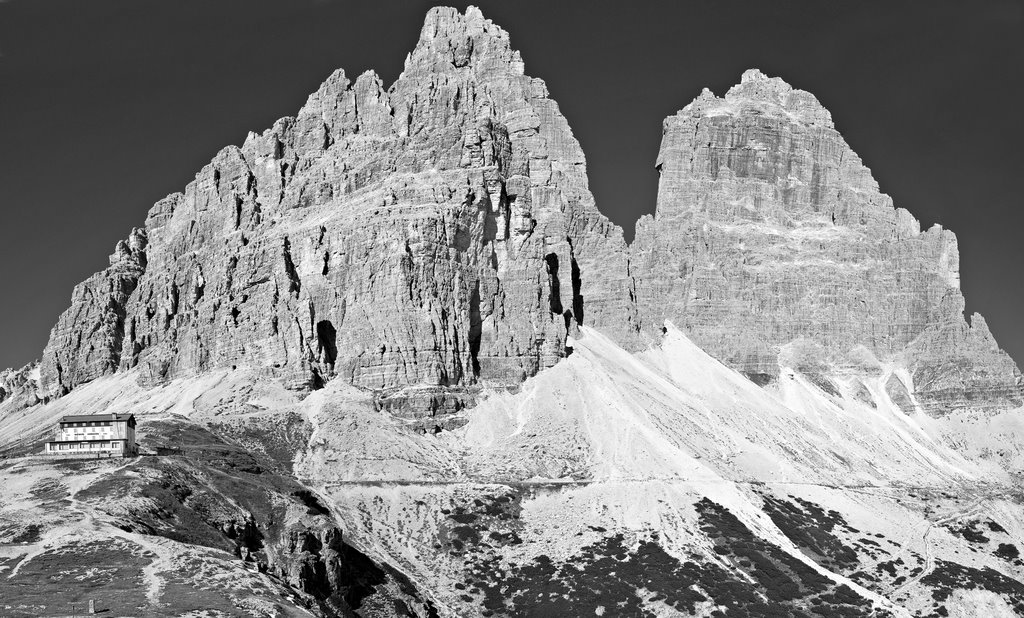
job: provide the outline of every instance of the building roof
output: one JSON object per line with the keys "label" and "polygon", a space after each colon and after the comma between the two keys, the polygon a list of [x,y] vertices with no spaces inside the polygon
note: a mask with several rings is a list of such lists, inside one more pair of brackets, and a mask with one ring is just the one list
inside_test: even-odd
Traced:
{"label": "building roof", "polygon": [[60,419],[60,423],[81,422],[112,421],[126,421],[130,424],[135,424],[134,414],[95,414],[93,415],[75,415],[65,416]]}

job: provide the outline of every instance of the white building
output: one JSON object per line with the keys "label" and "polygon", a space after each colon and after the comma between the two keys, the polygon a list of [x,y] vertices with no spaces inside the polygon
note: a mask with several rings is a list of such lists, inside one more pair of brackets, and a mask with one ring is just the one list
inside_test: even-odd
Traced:
{"label": "white building", "polygon": [[135,439],[136,422],[133,414],[99,414],[93,415],[64,416],[55,430],[56,440],[46,442],[44,454],[59,456],[72,456],[123,457],[137,454],[138,448]]}

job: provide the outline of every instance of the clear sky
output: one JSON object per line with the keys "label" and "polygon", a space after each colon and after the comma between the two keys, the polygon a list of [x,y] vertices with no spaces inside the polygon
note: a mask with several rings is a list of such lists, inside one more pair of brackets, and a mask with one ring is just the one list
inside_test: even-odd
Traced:
{"label": "clear sky", "polygon": [[[751,66],[815,94],[832,113],[837,127],[873,171],[883,190],[928,226],[937,222],[958,233],[967,310],[983,312],[1001,345],[1024,364],[1024,328],[1019,319],[1024,300],[1022,229],[1024,225],[1024,0],[980,2],[690,1],[479,1],[485,15],[509,31],[530,75],[545,79],[585,150],[597,205],[632,237],[635,219],[654,210],[657,178],[654,166],[663,120],[708,87],[721,96]],[[320,0],[0,0],[0,367],[18,367],[38,357],[59,314],[68,307],[73,286],[105,266],[116,242],[141,223],[153,202],[185,185],[222,146],[241,143],[249,130],[263,131],[280,116],[293,115],[318,84],[338,66],[353,75],[373,67],[388,84],[397,77],[431,3],[413,0],[352,2]]]}

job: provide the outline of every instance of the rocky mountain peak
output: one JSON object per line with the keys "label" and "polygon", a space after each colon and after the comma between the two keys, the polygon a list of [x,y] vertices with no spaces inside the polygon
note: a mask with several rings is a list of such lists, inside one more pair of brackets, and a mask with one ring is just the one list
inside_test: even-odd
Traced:
{"label": "rocky mountain peak", "polygon": [[[378,404],[424,430],[436,431],[455,423],[451,415],[471,404],[478,389],[512,387],[566,355],[566,337],[585,319],[627,339],[638,330],[621,230],[598,212],[588,188],[583,152],[542,81],[524,75],[519,54],[511,50],[508,35],[472,7],[464,13],[442,7],[431,11],[401,76],[387,89],[373,71],[352,80],[342,69],[331,74],[296,114],[219,152],[184,190],[155,204],[144,229],[117,248],[111,267],[78,286],[71,309],[62,316],[43,355],[42,388],[55,396],[112,371],[135,371],[147,386],[216,369],[248,367],[300,390],[317,389],[338,378],[376,393]],[[144,256],[136,236],[147,239]]]}
{"label": "rocky mountain peak", "polygon": [[830,114],[814,96],[752,68],[721,99],[706,89],[696,100],[666,120],[658,164],[661,175],[656,215],[640,219],[631,253],[633,272],[637,273],[638,310],[646,324],[668,318],[681,325],[702,348],[758,380],[771,380],[779,371],[781,353],[795,340],[821,346],[830,366],[848,366],[850,352],[862,344],[885,362],[901,362],[912,368],[918,403],[933,414],[961,407],[1010,407],[1021,404],[1020,374],[1012,360],[996,346],[982,320],[972,329],[965,320],[959,282],[959,254],[955,235],[937,225],[922,234],[918,221],[881,192],[870,171],[834,128]]}
{"label": "rocky mountain peak", "polygon": [[[760,69],[752,68],[744,71],[741,76],[740,84],[745,84],[749,82],[761,80],[768,80],[773,79],[766,76]],[[782,82],[788,89],[789,85]],[[781,78],[773,78],[778,79],[781,83]]]}
{"label": "rocky mountain peak", "polygon": [[[473,9],[433,8],[401,76],[388,88],[375,73],[333,72],[297,112],[217,153],[186,187],[153,205],[144,224],[116,244],[108,266],[77,286],[38,364],[0,373],[0,592],[6,610],[59,615],[73,598],[103,598],[111,615],[629,615],[1015,615],[1024,609],[1023,514],[1019,488],[1024,455],[1022,376],[978,314],[965,321],[956,237],[937,225],[924,232],[910,213],[894,207],[812,95],[751,69],[721,98],[708,91],[664,122],[657,213],[640,221],[632,247],[594,205],[581,148],[542,81],[528,76],[506,33]],[[95,412],[137,415],[142,457],[58,465],[37,455],[62,417]]]}
{"label": "rocky mountain peak", "polygon": [[481,65],[504,63],[514,67],[522,75],[523,65],[518,52],[512,50],[508,33],[490,20],[485,18],[479,8],[470,5],[464,14],[451,7],[435,7],[428,12],[417,45],[406,61],[406,71],[425,66],[443,70],[447,64],[455,68],[467,67],[474,64]]}
{"label": "rocky mountain peak", "polygon": [[726,116],[757,115],[778,120],[829,129],[834,129],[831,115],[812,93],[794,88],[779,77],[769,77],[757,69],[748,69],[742,74],[740,82],[729,89],[723,98],[718,97],[706,87],[696,99],[680,111],[678,115],[691,116]]}
{"label": "rocky mountain peak", "polygon": [[[662,321],[670,318],[711,354],[758,380],[771,380],[779,373],[779,355],[793,340],[811,342],[834,367],[850,366],[853,351],[863,348],[883,362],[903,362],[920,379],[910,387],[926,408],[1003,406],[1020,402],[1019,372],[982,327],[972,329],[964,319],[955,236],[937,227],[923,233],[910,212],[894,208],[814,96],[753,69],[721,98],[708,91],[666,121],[658,163],[661,175],[656,216],[640,219],[634,246],[626,248],[621,231],[598,211],[588,187],[584,154],[542,80],[527,76],[506,32],[475,10],[432,9],[401,75],[388,89],[373,71],[351,80],[342,69],[331,74],[295,115],[218,153],[187,187],[152,206],[145,224],[117,246],[109,267],[75,288],[72,305],[55,327],[40,364],[40,393],[50,398],[110,372],[135,371],[146,385],[223,368],[249,367],[299,390],[318,389],[336,378],[375,393],[379,406],[430,432],[457,424],[482,388],[511,388],[570,353],[567,343],[579,325],[591,326],[632,350],[658,338]],[[939,371],[953,362],[960,383]]]}

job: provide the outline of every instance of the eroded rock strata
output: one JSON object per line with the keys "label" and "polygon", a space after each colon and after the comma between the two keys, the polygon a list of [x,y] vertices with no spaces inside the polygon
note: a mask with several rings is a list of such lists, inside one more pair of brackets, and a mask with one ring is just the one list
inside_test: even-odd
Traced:
{"label": "eroded rock strata", "polygon": [[[81,594],[112,598],[110,612],[151,615],[212,611],[235,615],[496,616],[548,613],[603,615],[1008,615],[1024,611],[1021,495],[1020,375],[979,316],[964,320],[955,236],[937,227],[923,232],[910,214],[892,206],[813,96],[752,70],[722,99],[707,92],[665,123],[658,211],[641,222],[632,248],[593,205],[581,150],[541,81],[527,77],[505,34],[475,10],[434,9],[400,78],[388,90],[374,74],[333,74],[294,116],[219,153],[184,190],[155,204],[144,224],[116,246],[109,267],[79,285],[39,364],[0,373],[0,484],[12,497],[0,504],[0,597],[12,615],[38,615]],[[144,458],[72,462],[34,457],[60,417],[99,411],[137,414]]]}
{"label": "eroded rock strata", "polygon": [[75,287],[72,296],[72,305],[59,319],[52,331],[40,365],[40,381],[47,385],[47,396],[62,395],[75,386],[116,371],[120,364],[122,348],[124,343],[128,304],[147,266],[146,250],[147,240],[146,231],[135,228],[127,239],[118,242],[106,268]]}
{"label": "eroded rock strata", "polygon": [[980,316],[967,323],[959,283],[959,257],[955,235],[937,225],[923,232],[911,213],[895,207],[833,125],[831,115],[812,95],[752,69],[722,99],[707,91],[664,123],[664,135],[657,162],[660,180],[656,215],[641,218],[631,250],[640,314],[647,328],[669,317],[708,352],[754,378],[770,379],[779,373],[780,350],[794,341],[808,340],[823,348],[822,362],[835,366],[861,366],[865,349],[883,362],[898,361],[912,372],[914,393],[928,412],[939,413],[966,407],[1003,409],[1021,405],[1021,375],[1011,359],[999,349]]}
{"label": "eroded rock strata", "polygon": [[[524,75],[521,56],[510,48],[508,35],[472,8],[463,15],[452,9],[432,9],[400,79],[388,90],[371,71],[353,80],[340,70],[331,75],[294,118],[282,118],[272,128],[218,154],[183,191],[157,203],[146,218],[146,260],[128,270],[119,261],[80,286],[44,353],[43,382],[54,395],[108,372],[139,366],[150,382],[241,364],[258,367],[298,388],[314,388],[335,376],[380,393],[382,406],[419,419],[459,409],[471,401],[474,385],[512,386],[564,356],[566,333],[585,319],[623,337],[637,328],[621,231],[598,212],[588,188],[583,153],[542,81]],[[440,419],[423,421],[425,428],[445,425]]]}
{"label": "eroded rock strata", "polygon": [[640,219],[635,244],[627,249],[619,229],[598,212],[588,188],[584,155],[542,81],[528,76],[507,35],[473,8],[463,14],[444,8],[431,11],[400,78],[388,90],[371,71],[352,80],[341,70],[330,76],[297,114],[219,153],[184,190],[155,204],[142,228],[118,245],[109,267],[76,287],[71,307],[56,324],[42,359],[39,394],[44,400],[108,373],[137,367],[147,385],[220,368],[250,366],[297,389],[316,389],[335,377],[376,392],[378,404],[428,432],[458,423],[452,413],[472,405],[479,386],[512,387],[566,355],[565,339],[579,323],[594,326],[631,350],[657,339],[663,320],[670,317],[709,352],[761,383],[773,380],[794,350],[819,349],[822,367],[855,368],[893,363],[909,369],[908,402],[935,414],[961,409],[1005,409],[1022,404],[1020,372],[995,343],[982,319],[964,320],[955,236],[937,226],[923,232],[911,213],[894,206],[836,130],[830,115],[813,96],[753,70],[721,99],[707,91],[666,122],[658,162],[661,178],[656,216]]}

